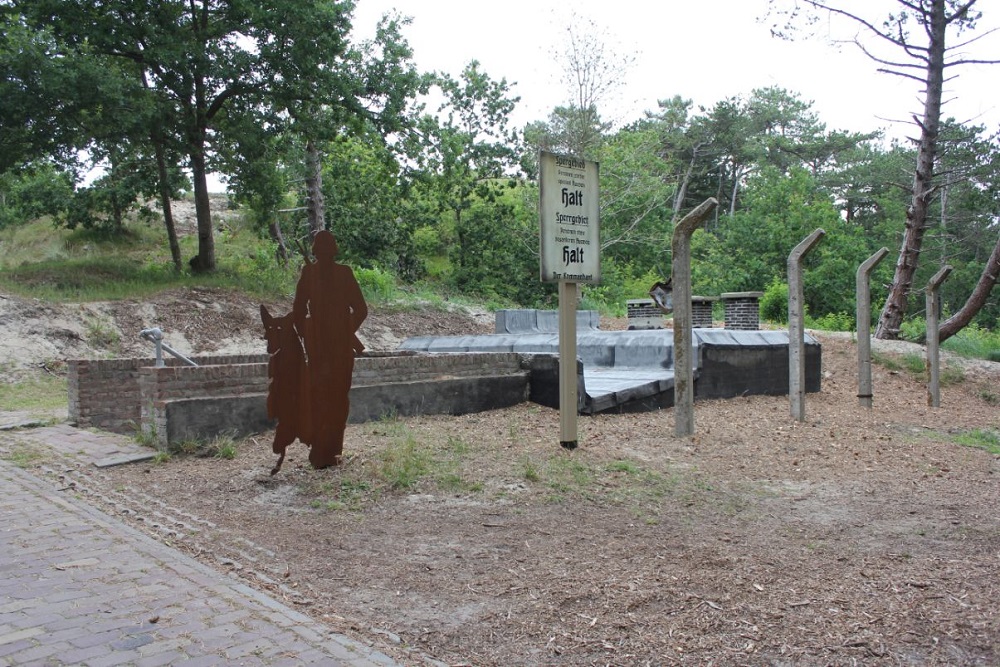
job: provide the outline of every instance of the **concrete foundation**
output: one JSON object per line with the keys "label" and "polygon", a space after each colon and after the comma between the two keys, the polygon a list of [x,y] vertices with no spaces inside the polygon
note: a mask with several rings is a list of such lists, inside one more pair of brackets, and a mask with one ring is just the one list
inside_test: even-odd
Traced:
{"label": "concrete foundation", "polygon": [[[589,331],[577,335],[578,368],[583,367],[580,413],[590,414],[611,411],[632,411],[673,406],[673,330],[644,331]],[[695,398],[725,398],[746,395],[779,395],[788,393],[788,335],[786,331],[737,331],[717,329],[693,329]],[[401,349],[417,353],[464,354],[497,351],[542,354],[558,359],[558,333],[507,333],[470,336],[426,336],[410,338],[402,344]],[[806,391],[820,391],[821,347],[815,339],[806,335]],[[551,407],[559,407],[557,394]]]}
{"label": "concrete foundation", "polygon": [[[350,423],[378,420],[388,415],[463,414],[511,406],[527,400],[559,409],[559,338],[547,317],[530,316],[527,311],[509,311],[498,319],[498,328],[515,331],[488,335],[411,338],[404,342],[398,354],[357,358],[351,395]],[[69,417],[79,425],[130,434],[141,431],[164,450],[188,441],[202,441],[223,435],[241,437],[273,428],[266,411],[267,355],[196,358],[203,365],[154,367],[151,359],[69,361]],[[596,329],[596,313],[581,310],[577,345],[578,411],[584,414],[658,409],[673,406],[673,331],[665,330],[607,332]],[[695,398],[721,398],[757,394],[787,394],[789,390],[787,331],[737,331],[717,329],[693,329]],[[805,336],[806,392],[820,391],[821,347],[814,339]]]}

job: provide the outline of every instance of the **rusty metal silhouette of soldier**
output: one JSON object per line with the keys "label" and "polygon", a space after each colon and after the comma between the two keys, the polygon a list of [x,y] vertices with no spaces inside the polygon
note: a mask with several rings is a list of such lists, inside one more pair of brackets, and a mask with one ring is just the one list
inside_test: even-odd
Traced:
{"label": "rusty metal silhouette of soldier", "polygon": [[[334,261],[339,251],[335,238],[328,230],[317,232],[313,242],[314,262],[305,264],[297,286],[292,310],[280,330],[269,329],[265,319],[265,331],[271,348],[287,348],[291,352],[272,353],[271,380],[268,412],[279,419],[279,429],[276,433],[274,451],[282,455],[271,474],[277,472],[284,457],[284,449],[296,436],[310,447],[309,461],[317,469],[340,464],[349,409],[349,397],[355,357],[365,349],[355,334],[368,315],[367,305],[351,269]],[[282,416],[292,419],[293,427],[281,430]],[[302,387],[285,395],[274,395],[289,387]],[[280,336],[283,345],[272,346],[271,338]],[[305,353],[300,361],[298,349]],[[289,379],[279,381],[284,374]]]}

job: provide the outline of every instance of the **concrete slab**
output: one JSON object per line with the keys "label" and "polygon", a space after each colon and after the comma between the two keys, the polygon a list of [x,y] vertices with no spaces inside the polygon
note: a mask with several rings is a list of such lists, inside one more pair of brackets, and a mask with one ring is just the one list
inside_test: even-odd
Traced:
{"label": "concrete slab", "polygon": [[[674,358],[672,330],[605,331],[586,329],[577,334],[577,360],[583,364],[583,382],[585,395],[581,412],[600,412],[613,409],[625,410],[630,403],[650,407],[668,407],[673,404]],[[787,394],[788,331],[758,331],[699,328],[693,331],[696,398],[719,398],[753,394]],[[422,351],[477,352],[509,349],[521,353],[559,354],[558,333],[533,332],[438,338],[426,337],[411,338],[404,342],[400,349]],[[820,345],[807,334],[807,391],[818,391],[820,387]]]}
{"label": "concrete slab", "polygon": [[126,464],[147,461],[154,459],[156,455],[154,452],[139,452],[141,453],[125,454],[111,457],[107,457],[93,461],[96,468],[104,468],[113,467]]}
{"label": "concrete slab", "polygon": [[[548,333],[557,333],[559,329],[558,310],[516,309],[503,309],[495,312],[495,333],[500,334],[506,333],[515,334]],[[577,310],[576,315],[577,327],[578,331],[599,329],[600,316],[598,311],[588,310]]]}

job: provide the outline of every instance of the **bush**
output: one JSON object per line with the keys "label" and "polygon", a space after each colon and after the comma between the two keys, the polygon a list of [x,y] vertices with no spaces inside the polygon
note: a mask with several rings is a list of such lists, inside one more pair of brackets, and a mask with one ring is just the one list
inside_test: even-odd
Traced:
{"label": "bush", "polygon": [[913,342],[919,342],[925,340],[926,330],[926,321],[922,318],[913,318],[902,322],[900,329],[900,338]]}
{"label": "bush", "polygon": [[766,321],[774,323],[786,324],[788,321],[788,303],[789,289],[788,284],[776,278],[766,288],[760,300],[760,315]]}
{"label": "bush", "polygon": [[378,303],[384,303],[392,300],[396,294],[395,278],[390,274],[378,268],[368,269],[354,269],[354,273],[365,299],[369,304]]}
{"label": "bush", "polygon": [[805,317],[807,325],[811,328],[827,331],[853,331],[855,328],[855,320],[853,316],[842,312],[840,313],[830,313],[817,318]]}

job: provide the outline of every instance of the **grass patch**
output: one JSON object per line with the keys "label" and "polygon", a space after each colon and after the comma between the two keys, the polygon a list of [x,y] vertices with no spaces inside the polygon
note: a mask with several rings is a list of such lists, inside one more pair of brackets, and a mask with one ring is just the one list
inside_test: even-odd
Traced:
{"label": "grass patch", "polygon": [[430,450],[417,441],[412,433],[407,433],[405,437],[395,440],[381,453],[377,473],[380,479],[392,490],[406,490],[411,489],[424,477],[428,474],[432,466],[433,456]]}
{"label": "grass patch", "polygon": [[519,474],[527,483],[543,485],[549,490],[548,502],[561,502],[569,497],[602,498],[619,504],[638,503],[653,503],[672,494],[680,487],[682,480],[679,476],[650,469],[635,461],[622,459],[609,462],[590,462],[586,458],[557,452],[541,462],[529,456],[523,457],[518,464]]}
{"label": "grass patch", "polygon": [[[133,223],[122,233],[81,229],[73,231],[54,227],[50,222],[36,221],[3,230],[0,234],[0,287],[15,294],[54,302],[112,300],[145,297],[167,289],[192,286],[239,290],[264,299],[292,294],[301,266],[300,259],[282,267],[276,260],[274,243],[259,237],[251,227],[229,223],[218,235],[216,241],[217,272],[193,275],[185,264],[183,271],[175,271],[162,227],[157,224]],[[198,252],[196,235],[181,237],[181,257],[192,257]]]}
{"label": "grass patch", "polygon": [[50,459],[50,453],[38,445],[22,443],[14,443],[7,451],[0,452],[0,458],[8,461],[17,467],[22,468],[29,468],[34,467]]}
{"label": "grass patch", "polygon": [[965,373],[963,368],[955,364],[945,363],[939,370],[939,382],[941,386],[949,386],[959,384],[965,381]]}
{"label": "grass patch", "polygon": [[113,353],[119,351],[121,344],[121,338],[119,333],[112,322],[102,318],[92,317],[87,320],[85,328],[85,336],[88,344],[95,348],[105,350]]}
{"label": "grass patch", "polygon": [[926,377],[926,366],[923,356],[917,353],[895,354],[886,354],[872,351],[872,361],[890,371],[901,372],[905,372],[916,377]]}
{"label": "grass patch", "polygon": [[961,445],[968,447],[982,449],[994,455],[1000,456],[1000,432],[989,429],[973,429],[973,430],[962,433],[954,438],[955,442]]}
{"label": "grass patch", "polygon": [[978,393],[979,398],[990,405],[996,405],[1000,404],[1000,394],[999,394],[991,388],[985,387],[979,390]]}
{"label": "grass patch", "polygon": [[45,411],[66,407],[68,402],[67,383],[66,378],[48,375],[41,375],[34,378],[26,379],[13,383],[0,382],[0,411],[30,411],[34,410]]}
{"label": "grass patch", "polygon": [[[926,361],[923,355],[918,353],[908,353],[900,355],[879,353],[872,351],[872,361],[890,371],[905,372],[920,381],[929,381],[929,376]],[[965,372],[959,364],[945,362],[941,364],[939,371],[939,382],[941,386],[948,386],[958,384],[965,380]]]}
{"label": "grass patch", "polygon": [[328,511],[360,511],[364,509],[365,504],[378,498],[380,490],[374,476],[372,466],[363,457],[356,454],[346,454],[340,466],[310,477],[299,485],[299,494],[309,499],[308,506],[315,510]]}
{"label": "grass patch", "polygon": [[522,477],[527,481],[533,483],[538,483],[541,479],[541,475],[535,461],[529,457],[523,457],[520,464]]}
{"label": "grass patch", "polygon": [[237,453],[236,442],[231,436],[226,435],[217,437],[208,443],[200,450],[200,454],[204,456],[227,460],[231,460],[235,458]]}

